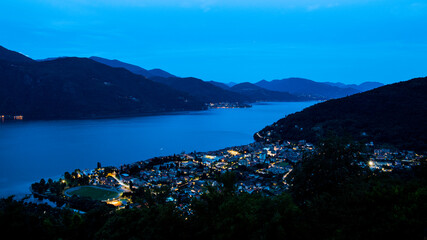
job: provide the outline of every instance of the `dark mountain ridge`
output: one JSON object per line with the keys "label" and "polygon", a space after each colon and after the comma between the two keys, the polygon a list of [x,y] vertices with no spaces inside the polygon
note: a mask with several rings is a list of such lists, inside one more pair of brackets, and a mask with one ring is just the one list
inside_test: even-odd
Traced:
{"label": "dark mountain ridge", "polygon": [[427,105],[427,78],[423,77],[388,85],[340,99],[334,99],[314,105],[299,112],[290,115],[263,129],[253,136],[258,141],[268,141],[299,140],[303,139],[315,142],[327,132],[332,131],[340,134],[349,134],[354,138],[359,140],[374,141],[374,143],[390,144],[401,149],[427,151]]}
{"label": "dark mountain ridge", "polygon": [[194,110],[205,109],[204,104],[185,93],[177,91],[165,85],[153,82],[139,75],[134,74],[122,68],[113,68],[86,58],[61,58],[50,61],[40,62],[35,61],[18,64],[0,60],[0,113],[6,115],[23,115],[25,119],[68,119],[89,118],[151,114],[171,111]]}
{"label": "dark mountain ridge", "polygon": [[230,88],[227,84],[220,82],[212,81],[207,82],[213,85],[217,86],[226,90],[230,90]]}
{"label": "dark mountain ridge", "polygon": [[90,59],[109,66],[111,67],[120,68],[124,68],[136,74],[141,75],[147,78],[154,77],[177,77],[161,69],[157,69],[147,70],[141,67],[131,64],[127,63],[117,60],[112,60],[94,56],[93,55]]}
{"label": "dark mountain ridge", "polygon": [[25,63],[34,62],[36,61],[20,53],[13,51],[12,51],[1,46],[0,47],[0,60],[19,63]]}

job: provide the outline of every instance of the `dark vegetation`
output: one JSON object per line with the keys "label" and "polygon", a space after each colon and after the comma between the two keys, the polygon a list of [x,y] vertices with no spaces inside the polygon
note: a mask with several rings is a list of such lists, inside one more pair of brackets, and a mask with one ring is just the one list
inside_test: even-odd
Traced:
{"label": "dark vegetation", "polygon": [[64,179],[59,179],[58,181],[54,181],[50,178],[46,181],[45,179],[41,179],[40,182],[33,183],[31,186],[31,190],[35,193],[42,195],[55,195],[59,197],[62,196],[63,191],[66,187],[71,188],[79,186],[84,186],[89,184],[89,179],[87,175],[81,174],[81,170],[77,169],[71,173],[67,172],[64,173]]}
{"label": "dark vegetation", "polygon": [[328,132],[333,131],[340,135],[350,135],[355,139],[362,141],[372,141],[376,144],[385,144],[406,150],[427,151],[427,145],[427,78],[418,78],[409,81],[392,84],[340,99],[336,99],[314,105],[299,112],[292,114],[265,128],[259,132],[262,138],[255,134],[256,141],[267,141],[296,140],[304,139],[314,143]]}
{"label": "dark vegetation", "polygon": [[250,194],[237,192],[235,183],[237,177],[234,172],[227,172],[218,178],[220,185],[207,187],[204,195],[191,203],[191,213],[176,208],[174,203],[166,202],[164,198],[168,189],[152,191],[145,189],[138,189],[134,194],[133,200],[135,204],[132,208],[115,211],[104,205],[93,206],[84,214],[73,213],[65,208],[60,210],[44,205],[29,204],[9,198],[0,200],[0,226],[4,232],[13,232],[15,238],[30,237],[40,239],[185,239],[193,238],[214,239],[404,239],[422,239],[427,225],[427,165],[425,159],[415,168],[389,173],[372,172],[358,164],[364,157],[362,145],[349,141],[332,137],[319,143],[316,152],[306,156],[302,162],[294,167],[294,171],[286,180],[290,185],[289,191],[277,196],[267,196],[260,193]]}

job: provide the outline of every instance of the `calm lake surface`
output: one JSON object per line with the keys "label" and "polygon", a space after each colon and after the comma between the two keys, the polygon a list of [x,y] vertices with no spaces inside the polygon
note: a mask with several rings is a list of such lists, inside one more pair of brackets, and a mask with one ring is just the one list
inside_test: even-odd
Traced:
{"label": "calm lake surface", "polygon": [[36,121],[28,122],[8,122],[0,124],[0,197],[16,194],[29,193],[28,189],[30,184],[43,178],[58,178],[66,171],[70,172],[76,169],[94,169],[98,161],[104,166],[117,166],[151,158],[157,156],[164,156],[176,153],[197,151],[201,152],[252,143],[255,132],[287,115],[301,110],[317,102],[297,102],[295,103],[274,103],[254,104],[252,108],[230,109],[215,109],[171,115],[151,116],[127,118],[88,120]]}

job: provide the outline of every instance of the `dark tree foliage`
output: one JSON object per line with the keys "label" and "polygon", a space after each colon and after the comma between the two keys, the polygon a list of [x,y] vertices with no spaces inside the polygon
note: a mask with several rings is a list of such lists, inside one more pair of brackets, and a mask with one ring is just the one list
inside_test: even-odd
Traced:
{"label": "dark tree foliage", "polygon": [[74,195],[73,196],[68,199],[67,199],[66,203],[68,207],[79,210],[85,212],[91,211],[92,209],[101,208],[110,209],[110,211],[114,209],[111,205],[107,205],[106,203],[91,199],[92,198],[86,197],[78,197]]}
{"label": "dark tree foliage", "polygon": [[260,194],[245,194],[229,195],[226,191],[221,192],[216,190],[210,189],[209,194],[203,195],[200,200],[196,200],[193,204],[194,214],[190,221],[192,227],[191,231],[197,238],[208,239],[273,239],[282,238],[297,239],[301,230],[299,210],[297,206],[293,203],[292,199],[289,195],[285,194],[275,197],[267,197]]}
{"label": "dark tree foliage", "polygon": [[131,195],[132,202],[136,203],[137,204],[141,204],[145,206],[152,207],[152,206],[165,204],[167,198],[170,194],[170,188],[166,186],[163,186],[159,188],[151,188],[141,187],[134,190]]}
{"label": "dark tree foliage", "polygon": [[332,195],[327,193],[320,195],[309,204],[301,206],[304,216],[305,222],[311,227],[306,230],[312,236],[316,236],[320,239],[422,239],[427,222],[427,208],[426,204],[427,200],[427,188],[416,179],[412,179],[409,181],[401,179],[399,176],[384,175],[368,177],[346,185],[344,190],[337,194]]}
{"label": "dark tree foliage", "polygon": [[220,175],[217,180],[218,180],[218,182],[222,184],[222,190],[224,194],[234,194],[236,190],[236,184],[237,178],[236,173],[231,171],[228,171],[223,174]]}
{"label": "dark tree foliage", "polygon": [[423,175],[426,173],[425,162],[413,170],[403,170],[392,173],[372,173],[367,169],[360,168],[357,164],[363,157],[357,144],[334,137],[322,141],[317,150],[302,161],[289,176],[290,190],[302,212],[304,223],[309,225],[306,232],[310,236],[315,236],[320,239],[413,239],[422,238],[424,229],[427,225],[427,189]]}
{"label": "dark tree foliage", "polygon": [[308,201],[322,194],[336,194],[343,190],[346,184],[350,183],[368,171],[360,166],[358,162],[365,162],[365,157],[361,153],[363,146],[355,142],[335,136],[331,135],[329,137],[321,141],[315,151],[305,155],[302,161],[295,166],[293,170],[286,179],[290,186],[290,190],[294,196],[299,201]]}
{"label": "dark tree foliage", "polygon": [[17,201],[10,197],[6,199],[0,199],[0,228],[4,234],[11,233],[14,239],[56,239],[60,238],[67,239],[74,239],[78,238],[83,239],[87,239],[79,234],[80,231],[84,220],[82,216],[67,209],[61,209],[53,208],[45,204],[38,204],[26,203],[22,201]]}
{"label": "dark tree foliage", "polygon": [[129,209],[125,209],[115,213],[96,234],[96,239],[166,239],[187,239],[189,236],[186,232],[187,227],[184,218],[180,216],[180,212],[171,204],[166,204],[157,206]]}
{"label": "dark tree foliage", "polygon": [[83,174],[79,169],[77,169],[71,173],[67,172],[64,173],[64,183],[61,178],[56,182],[49,178],[47,182],[43,179],[41,179],[40,182],[33,183],[31,186],[32,191],[41,195],[48,196],[52,197],[53,196],[61,197],[65,188],[66,187],[72,187],[79,186],[88,185],[90,180],[88,176]]}

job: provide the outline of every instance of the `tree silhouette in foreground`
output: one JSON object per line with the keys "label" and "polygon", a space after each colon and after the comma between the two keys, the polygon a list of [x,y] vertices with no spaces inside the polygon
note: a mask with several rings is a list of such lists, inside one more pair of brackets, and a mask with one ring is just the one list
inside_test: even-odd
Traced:
{"label": "tree silhouette in foreground", "polygon": [[287,180],[290,186],[290,190],[297,201],[309,201],[324,194],[329,194],[333,195],[338,193],[344,189],[347,184],[367,173],[369,170],[359,164],[367,161],[363,153],[363,148],[361,144],[352,141],[348,139],[340,138],[331,134],[329,137],[322,140],[314,151],[305,155],[302,161],[296,165],[287,178]]}

